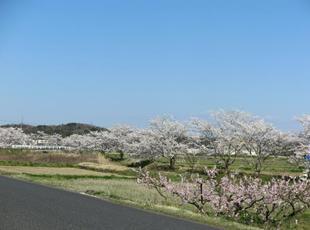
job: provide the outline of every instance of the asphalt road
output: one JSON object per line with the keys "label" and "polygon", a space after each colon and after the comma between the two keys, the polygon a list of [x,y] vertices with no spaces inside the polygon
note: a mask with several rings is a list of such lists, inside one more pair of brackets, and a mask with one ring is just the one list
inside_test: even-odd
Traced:
{"label": "asphalt road", "polygon": [[149,212],[115,204],[79,194],[51,188],[35,184],[20,181],[0,176],[0,230],[75,230],[79,229],[88,230],[104,229],[109,230],[168,230],[213,230],[213,228],[203,225]]}

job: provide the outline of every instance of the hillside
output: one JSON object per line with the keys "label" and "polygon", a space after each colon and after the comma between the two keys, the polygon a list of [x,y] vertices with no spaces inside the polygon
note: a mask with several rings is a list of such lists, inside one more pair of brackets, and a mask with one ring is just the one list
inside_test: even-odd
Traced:
{"label": "hillside", "polygon": [[59,134],[64,137],[69,136],[73,134],[86,134],[92,131],[101,131],[106,130],[108,129],[92,125],[79,123],[67,123],[69,124],[53,125],[39,125],[35,126],[26,124],[20,125],[22,124],[13,124],[3,125],[0,127],[15,127],[22,128],[25,133],[29,134],[33,133],[37,133],[39,131],[43,132],[47,134]]}

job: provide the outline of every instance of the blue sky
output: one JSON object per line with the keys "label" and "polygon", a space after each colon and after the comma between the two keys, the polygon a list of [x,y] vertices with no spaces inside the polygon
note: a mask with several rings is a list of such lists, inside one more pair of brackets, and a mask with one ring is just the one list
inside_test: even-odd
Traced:
{"label": "blue sky", "polygon": [[152,117],[163,114],[171,114],[180,119],[186,119],[193,116],[205,117],[208,111],[219,109],[241,109],[260,115],[273,122],[282,129],[290,129],[295,127],[294,116],[310,112],[310,2],[306,0],[261,0],[257,1],[239,0],[214,0],[188,1],[176,0],[140,1],[94,0],[90,1],[68,0],[34,0],[20,1],[0,0],[0,123],[19,122],[23,118],[26,123],[38,124],[42,123],[53,124],[73,121],[90,123],[105,126],[110,126],[116,123],[126,123],[142,126]]}

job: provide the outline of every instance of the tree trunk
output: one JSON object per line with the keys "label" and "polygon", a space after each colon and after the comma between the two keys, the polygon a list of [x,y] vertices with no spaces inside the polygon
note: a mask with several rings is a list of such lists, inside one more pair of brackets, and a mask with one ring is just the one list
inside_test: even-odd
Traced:
{"label": "tree trunk", "polygon": [[124,159],[124,155],[123,151],[119,151],[120,160],[123,160]]}
{"label": "tree trunk", "polygon": [[173,170],[175,169],[176,158],[177,157],[174,156],[170,157],[169,162],[169,168]]}
{"label": "tree trunk", "polygon": [[261,164],[260,162],[256,162],[255,165],[255,176],[258,177],[259,177],[261,173],[261,167],[262,169]]}
{"label": "tree trunk", "polygon": [[226,175],[230,174],[229,173],[229,168],[230,164],[229,159],[225,159],[224,162],[224,169],[223,169]]}

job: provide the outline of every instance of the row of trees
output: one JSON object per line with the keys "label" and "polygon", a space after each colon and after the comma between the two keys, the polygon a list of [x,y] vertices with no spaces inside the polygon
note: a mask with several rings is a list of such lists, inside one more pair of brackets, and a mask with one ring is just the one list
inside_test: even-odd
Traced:
{"label": "row of trees", "polygon": [[261,172],[264,162],[271,156],[290,156],[292,161],[303,167],[310,168],[309,161],[305,160],[310,142],[310,115],[304,116],[298,119],[304,129],[298,133],[284,133],[277,129],[269,123],[260,118],[245,112],[239,111],[218,111],[211,114],[211,120],[193,119],[189,122],[185,123],[180,122],[169,117],[160,117],[151,121],[148,128],[140,129],[124,125],[114,127],[106,131],[94,132],[84,135],[78,135],[76,134],[63,138],[59,135],[50,135],[40,132],[36,134],[26,135],[21,129],[13,128],[0,128],[0,147],[10,147],[13,145],[22,145],[44,143],[50,145],[64,146],[72,149],[85,150],[96,150],[106,152],[119,152],[122,159],[125,154],[153,160],[159,157],[164,157],[168,159],[170,169],[174,168],[177,157],[181,155],[189,164],[193,169],[197,160],[196,154],[201,154],[214,157],[218,166],[227,172],[238,156],[242,155],[246,155],[250,163],[257,174]]}
{"label": "row of trees", "polygon": [[295,178],[284,179],[274,178],[266,182],[259,178],[255,177],[248,177],[239,175],[225,174],[219,177],[219,172],[215,169],[208,169],[203,176],[192,174],[190,178],[182,178],[180,183],[173,182],[166,177],[161,175],[158,178],[150,176],[149,172],[141,171],[138,183],[154,188],[166,199],[168,194],[176,197],[186,204],[193,205],[201,214],[208,215],[224,216],[247,224],[257,224],[264,225],[268,229],[272,226],[277,226],[280,230],[280,224],[287,219],[292,218],[310,208],[310,180],[299,180]]}

